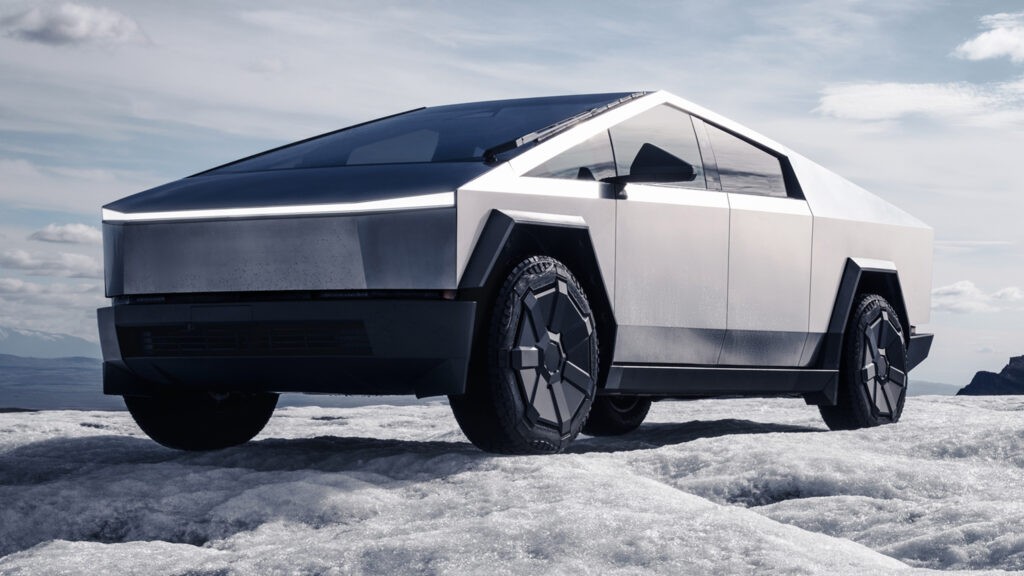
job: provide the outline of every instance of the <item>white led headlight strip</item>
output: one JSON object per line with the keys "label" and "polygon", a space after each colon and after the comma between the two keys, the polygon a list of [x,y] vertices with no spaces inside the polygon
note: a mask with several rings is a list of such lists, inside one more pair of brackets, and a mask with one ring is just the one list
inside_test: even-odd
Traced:
{"label": "white led headlight strip", "polygon": [[206,209],[132,213],[124,213],[104,208],[102,212],[103,222],[119,222],[205,219],[238,218],[273,216],[289,216],[355,213],[445,207],[455,206],[455,192],[440,193],[360,202],[304,205]]}

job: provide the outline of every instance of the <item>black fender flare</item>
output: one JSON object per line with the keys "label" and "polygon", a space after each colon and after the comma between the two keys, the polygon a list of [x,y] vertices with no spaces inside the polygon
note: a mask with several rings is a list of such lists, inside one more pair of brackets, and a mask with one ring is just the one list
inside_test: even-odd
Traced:
{"label": "black fender flare", "polygon": [[897,269],[892,263],[872,260],[848,258],[842,276],[819,360],[819,367],[825,369],[839,370],[845,331],[853,307],[859,294],[877,294],[885,298],[896,311],[907,338],[907,344],[909,349],[911,328]]}
{"label": "black fender flare", "polygon": [[519,261],[533,255],[546,255],[562,261],[578,279],[586,292],[595,317],[600,349],[600,374],[598,386],[603,387],[610,367],[615,344],[616,324],[611,300],[596,254],[588,225],[582,217],[565,215],[492,209],[471,254],[458,286],[460,297],[478,302],[475,332],[479,335],[493,309],[492,300],[505,277]]}

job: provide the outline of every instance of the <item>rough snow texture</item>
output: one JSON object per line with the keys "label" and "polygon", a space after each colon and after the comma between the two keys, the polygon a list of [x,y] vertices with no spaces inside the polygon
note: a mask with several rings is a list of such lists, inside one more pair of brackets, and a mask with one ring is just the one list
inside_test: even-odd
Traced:
{"label": "rough snow texture", "polygon": [[910,574],[942,570],[1024,570],[1024,397],[921,397],[909,402],[901,424],[857,432],[826,432],[815,410],[798,400],[722,400],[655,404],[648,422],[632,435],[614,439],[579,438],[569,454],[539,457],[496,457],[479,452],[465,441],[445,405],[280,409],[262,435],[245,446],[213,453],[191,454],[169,451],[144,438],[125,412],[45,412],[0,414],[0,556],[0,574],[489,574]]}

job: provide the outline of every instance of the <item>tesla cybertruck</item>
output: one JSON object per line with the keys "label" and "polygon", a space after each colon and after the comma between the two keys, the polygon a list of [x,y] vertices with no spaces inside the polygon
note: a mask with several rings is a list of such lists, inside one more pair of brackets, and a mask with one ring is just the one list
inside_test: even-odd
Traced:
{"label": "tesla cybertruck", "polygon": [[111,203],[103,208],[106,293],[113,305],[98,310],[106,394],[121,395],[139,427],[160,444],[186,450],[214,449],[247,442],[266,425],[281,392],[446,396],[464,433],[480,449],[502,453],[560,452],[579,434],[625,434],[642,424],[653,400],[734,396],[799,396],[818,408],[830,429],[854,429],[898,421],[905,403],[909,371],[927,356],[933,336],[915,330],[929,319],[933,232],[921,221],[768,138],[683,99],[661,91],[504,100],[422,108],[350,127],[255,155]]}

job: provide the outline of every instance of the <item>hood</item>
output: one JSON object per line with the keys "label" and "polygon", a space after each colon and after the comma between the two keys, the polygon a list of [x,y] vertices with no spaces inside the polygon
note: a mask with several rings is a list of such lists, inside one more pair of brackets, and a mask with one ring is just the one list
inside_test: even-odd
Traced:
{"label": "hood", "polygon": [[107,204],[104,209],[128,215],[142,213],[307,206],[330,204],[354,204],[450,192],[493,168],[481,162],[437,163],[373,165],[276,170],[259,172],[203,174],[181,179]]}

